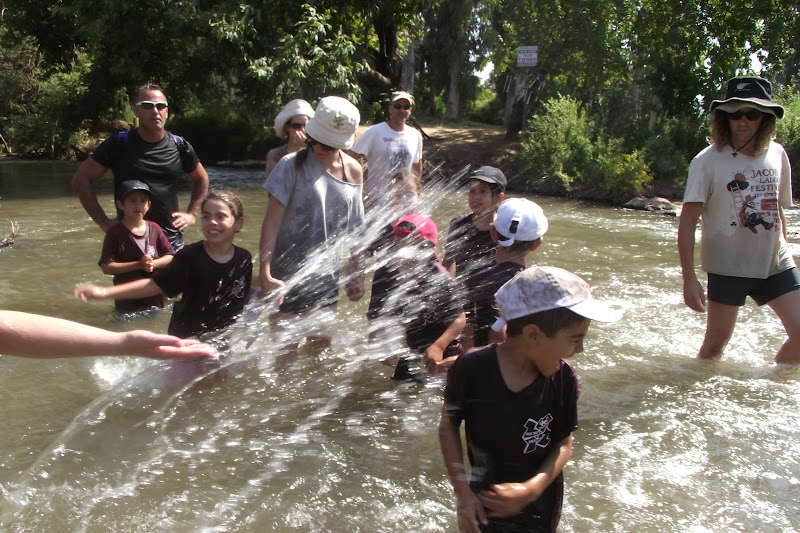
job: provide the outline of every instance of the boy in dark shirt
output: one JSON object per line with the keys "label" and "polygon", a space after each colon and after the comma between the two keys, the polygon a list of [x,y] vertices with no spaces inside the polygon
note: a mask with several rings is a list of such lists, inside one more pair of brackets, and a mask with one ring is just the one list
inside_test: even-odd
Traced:
{"label": "boy in dark shirt", "polygon": [[508,198],[499,206],[495,220],[490,228],[490,232],[497,246],[496,263],[483,275],[469,284],[475,288],[475,296],[473,304],[474,316],[474,346],[482,346],[503,340],[503,332],[494,332],[490,329],[497,317],[494,296],[498,289],[526,267],[526,255],[539,247],[548,228],[548,222],[540,206],[534,202],[521,198]]}
{"label": "boy in dark shirt", "polygon": [[[562,506],[563,482],[562,470],[572,452],[572,433],[577,427],[577,405],[579,382],[567,358],[583,351],[583,341],[591,320],[613,321],[619,318],[618,313],[592,298],[588,284],[573,274],[555,267],[530,267],[510,280],[496,294],[500,317],[492,329],[508,326],[508,336],[504,342],[465,353],[454,362],[448,373],[444,405],[439,430],[441,449],[456,496],[460,532],[556,531]],[[459,427],[464,420],[472,476],[466,475]]]}
{"label": "boy in dark shirt", "polygon": [[461,287],[467,321],[467,325],[464,332],[465,347],[471,347],[473,339],[475,288],[471,283],[482,276],[495,263],[496,247],[489,230],[497,208],[503,200],[507,181],[503,173],[495,167],[483,166],[467,177],[468,183],[468,202],[471,212],[457,215],[451,219],[442,265],[453,274]]}
{"label": "boy in dark shirt", "polygon": [[[131,281],[152,277],[155,271],[168,265],[172,260],[175,252],[160,227],[155,223],[144,219],[151,205],[150,187],[139,180],[128,180],[120,184],[117,193],[116,204],[122,215],[122,219],[109,228],[104,239],[102,252],[99,264],[104,274],[113,275],[113,285],[120,285]],[[122,313],[165,307],[161,293],[152,296],[136,299],[115,299],[115,311]]]}

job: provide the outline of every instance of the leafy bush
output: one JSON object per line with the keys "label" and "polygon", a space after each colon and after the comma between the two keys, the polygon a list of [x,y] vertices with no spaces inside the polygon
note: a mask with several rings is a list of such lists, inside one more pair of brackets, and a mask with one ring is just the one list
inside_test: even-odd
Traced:
{"label": "leafy bush", "polygon": [[615,149],[618,142],[611,142],[611,149],[600,153],[597,162],[601,174],[600,187],[605,196],[612,199],[617,197],[621,194],[638,194],[651,184],[653,178],[649,167],[645,160],[643,152],[635,150],[631,153],[623,153]]}
{"label": "leafy bush", "polygon": [[558,95],[560,97],[543,102],[543,112],[532,116],[528,123],[528,131],[521,144],[520,158],[525,170],[537,177],[550,177],[558,179],[568,191],[573,182],[581,179],[585,171],[590,168],[593,152],[592,140],[595,135],[595,125],[581,110],[578,100]]}
{"label": "leafy bush", "polygon": [[475,99],[470,102],[465,111],[464,116],[467,120],[490,124],[502,125],[503,121],[503,114],[504,108],[502,100],[498,96],[491,88],[483,87],[479,89]]}

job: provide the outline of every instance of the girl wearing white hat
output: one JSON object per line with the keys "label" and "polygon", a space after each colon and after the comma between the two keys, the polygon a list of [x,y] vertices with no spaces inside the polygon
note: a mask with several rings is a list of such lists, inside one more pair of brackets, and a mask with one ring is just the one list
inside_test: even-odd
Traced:
{"label": "girl wearing white hat", "polygon": [[[363,223],[364,211],[362,199],[363,174],[360,164],[344,152],[352,146],[360,115],[356,107],[344,98],[330,96],[321,99],[312,118],[306,125],[306,147],[281,159],[263,185],[270,195],[267,211],[262,226],[260,246],[260,293],[264,298],[280,290],[282,298],[274,322],[281,323],[288,316],[305,314],[313,310],[323,309],[334,310],[337,302],[339,277],[339,248],[335,246],[336,238],[351,234]],[[358,300],[363,294],[363,275],[359,260],[351,257],[348,272],[360,272],[345,287],[350,300]],[[313,352],[330,346],[330,336],[324,331],[304,333]],[[302,269],[312,257],[320,266]],[[324,323],[316,319],[315,324]]]}
{"label": "girl wearing white hat", "polygon": [[300,99],[294,99],[286,104],[275,118],[274,125],[276,134],[287,139],[287,143],[268,152],[264,177],[268,177],[279,160],[289,153],[294,153],[305,147],[306,137],[305,126],[314,115],[314,110],[307,101]]}

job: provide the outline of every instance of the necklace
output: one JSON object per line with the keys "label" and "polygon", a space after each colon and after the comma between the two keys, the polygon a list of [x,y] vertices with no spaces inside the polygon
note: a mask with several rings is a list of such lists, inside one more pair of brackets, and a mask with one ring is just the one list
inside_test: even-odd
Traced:
{"label": "necklace", "polygon": [[754,135],[744,144],[740,147],[738,149],[734,147],[732,140],[730,141],[730,145],[732,149],[732,153],[733,157],[736,157],[741,151],[743,149],[754,139],[755,135]]}

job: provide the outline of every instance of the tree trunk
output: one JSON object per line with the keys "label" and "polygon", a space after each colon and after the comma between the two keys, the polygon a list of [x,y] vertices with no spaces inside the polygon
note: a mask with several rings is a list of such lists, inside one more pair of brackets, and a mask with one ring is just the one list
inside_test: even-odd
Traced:
{"label": "tree trunk", "polygon": [[450,68],[449,86],[448,91],[445,114],[445,118],[449,120],[457,120],[459,117],[459,84],[461,73],[461,61],[457,62],[452,62]]}
{"label": "tree trunk", "polygon": [[415,57],[415,51],[414,40],[411,39],[408,49],[403,59],[402,68],[401,83],[400,88],[412,94],[413,96],[414,89]]}

